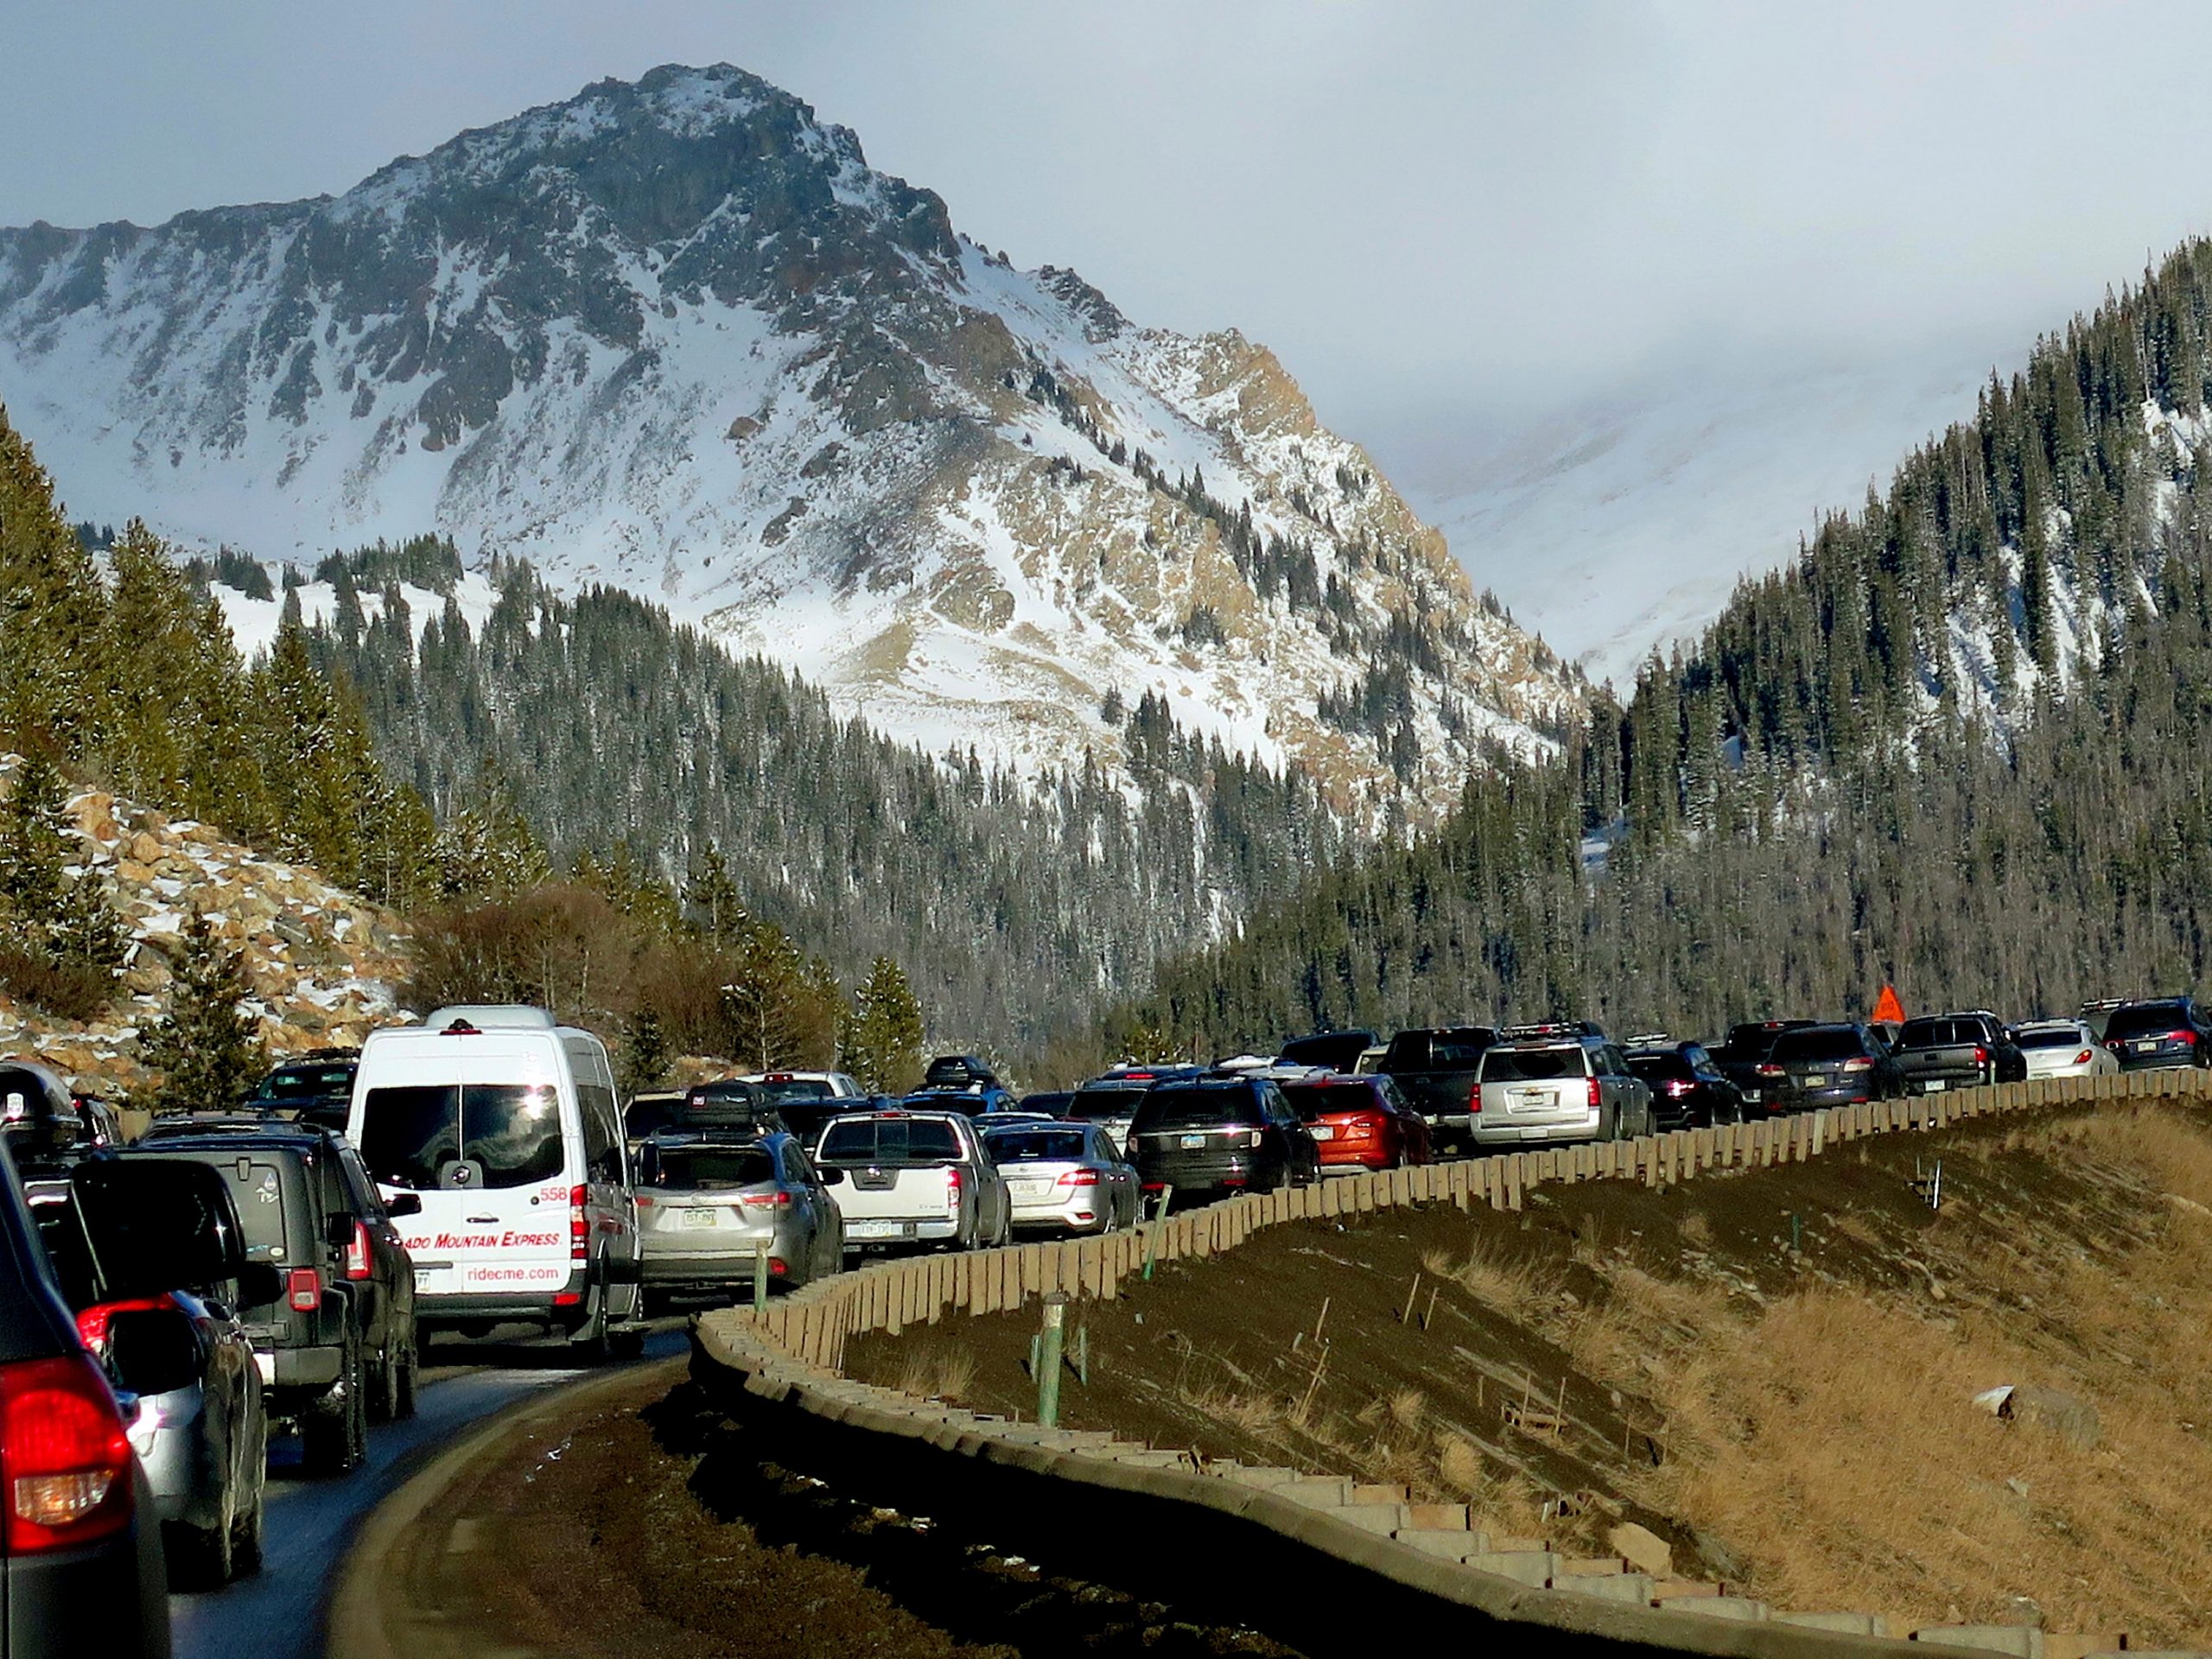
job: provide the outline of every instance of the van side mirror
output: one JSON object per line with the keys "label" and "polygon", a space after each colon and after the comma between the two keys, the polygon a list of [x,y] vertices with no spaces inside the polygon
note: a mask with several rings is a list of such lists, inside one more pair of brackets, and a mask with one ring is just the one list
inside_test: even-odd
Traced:
{"label": "van side mirror", "polygon": [[110,1300],[150,1296],[175,1289],[204,1289],[237,1280],[246,1262],[243,1233],[223,1171],[190,1160],[109,1156],[79,1166],[70,1183]]}
{"label": "van side mirror", "polygon": [[108,1327],[109,1363],[120,1388],[138,1395],[160,1395],[187,1387],[200,1380],[203,1362],[198,1335],[189,1317],[175,1307],[116,1312],[111,1315]]}
{"label": "van side mirror", "polygon": [[386,1213],[395,1218],[417,1215],[422,1212],[422,1201],[418,1193],[403,1191],[393,1194],[385,1204]]}

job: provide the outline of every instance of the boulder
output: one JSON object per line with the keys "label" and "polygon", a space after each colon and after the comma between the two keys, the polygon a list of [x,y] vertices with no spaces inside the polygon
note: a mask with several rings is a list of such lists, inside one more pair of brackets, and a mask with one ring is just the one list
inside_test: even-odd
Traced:
{"label": "boulder", "polygon": [[1637,1572],[1660,1580],[1672,1577],[1672,1548],[1652,1531],[1635,1522],[1623,1522],[1610,1528],[1605,1535],[1608,1550],[1628,1562]]}
{"label": "boulder", "polygon": [[2082,1450],[2094,1448],[2101,1441],[2101,1421],[2094,1404],[2063,1390],[2039,1384],[2015,1385],[1998,1413],[2001,1417],[2044,1428]]}

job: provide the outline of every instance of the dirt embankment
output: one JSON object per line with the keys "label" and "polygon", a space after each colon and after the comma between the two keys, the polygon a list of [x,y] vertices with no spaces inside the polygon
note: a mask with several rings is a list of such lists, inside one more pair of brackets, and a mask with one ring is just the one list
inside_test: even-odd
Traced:
{"label": "dirt embankment", "polygon": [[[1090,1380],[1063,1392],[1064,1426],[1115,1429],[1163,1446],[1408,1482],[1423,1496],[1471,1503],[1489,1532],[1595,1552],[1617,1519],[1637,1519],[1674,1543],[1677,1570],[1727,1578],[1783,1606],[1882,1611],[1915,1622],[2041,1621],[2052,1629],[2126,1629],[2134,1647],[2212,1643],[2212,1116],[2148,1104],[1862,1143],[1812,1163],[1700,1179],[1661,1192],[1612,1182],[1534,1191],[1523,1212],[1393,1211],[1267,1230],[1223,1259],[1174,1266],[1074,1315],[1088,1331]],[[1030,1413],[1033,1310],[857,1339],[846,1351],[850,1374],[990,1410]],[[1974,1396],[2006,1383],[2018,1389],[2012,1416],[1998,1417]],[[1942,1160],[1942,1208],[1930,1208],[1925,1178]]]}
{"label": "dirt embankment", "polygon": [[[872,1507],[779,1465],[774,1445],[732,1424],[691,1386],[645,1377],[593,1410],[523,1435],[501,1456],[476,1466],[453,1495],[464,1535],[479,1540],[487,1570],[463,1574],[472,1591],[465,1604],[438,1603],[440,1618],[482,1634],[482,1652],[632,1659],[1051,1659],[1071,1654],[1144,1659],[1298,1659],[1295,1654],[1249,1631],[1198,1624],[1098,1584],[1046,1576],[1017,1553],[922,1518]],[[1010,1546],[1037,1517],[1007,1516],[1002,1541]]]}

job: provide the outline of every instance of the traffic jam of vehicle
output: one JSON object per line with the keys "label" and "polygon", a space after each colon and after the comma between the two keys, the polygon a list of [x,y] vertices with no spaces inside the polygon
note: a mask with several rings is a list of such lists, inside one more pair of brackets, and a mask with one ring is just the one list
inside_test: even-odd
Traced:
{"label": "traffic jam of vehicle", "polygon": [[529,1334],[592,1361],[637,1354],[651,1319],[797,1287],[875,1249],[978,1249],[1023,1235],[1106,1233],[1223,1196],[1515,1147],[1615,1139],[1977,1084],[2212,1062],[2212,1018],[2188,996],[2092,1004],[2075,1015],[2011,1024],[1980,1010],[1906,1019],[1886,993],[1874,1020],[1759,1020],[1709,1043],[1655,1033],[1618,1041],[1588,1021],[1323,1033],[1210,1065],[1123,1063],[1069,1089],[1018,1096],[976,1055],[939,1056],[911,1095],[869,1095],[842,1072],[754,1072],[621,1100],[601,1040],[531,1007],[455,1007],[370,1036],[362,1049],[281,1065],[241,1111],[156,1117],[126,1142],[122,1114],[31,1059],[0,1062],[0,1103],[13,1179],[0,1204],[11,1268],[0,1285],[0,1465],[6,1469],[11,1608],[80,1629],[84,1652],[166,1652],[168,1590],[213,1590],[260,1565],[271,1444],[294,1441],[302,1475],[339,1479],[359,1469],[375,1427],[412,1414],[427,1337]]}

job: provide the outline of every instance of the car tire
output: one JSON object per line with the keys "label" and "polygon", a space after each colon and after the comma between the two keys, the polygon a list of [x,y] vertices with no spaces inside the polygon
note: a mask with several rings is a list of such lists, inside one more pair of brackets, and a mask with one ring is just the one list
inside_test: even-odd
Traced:
{"label": "car tire", "polygon": [[233,1574],[238,1578],[257,1573],[263,1565],[265,1525],[265,1486],[257,1481],[250,1503],[233,1518],[232,1550]]}
{"label": "car tire", "polygon": [[311,1474],[326,1477],[344,1476],[357,1468],[365,1456],[366,1433],[365,1370],[358,1328],[348,1319],[339,1379],[302,1413],[300,1421],[304,1464]]}
{"label": "car tire", "polygon": [[168,1582],[172,1591],[218,1590],[230,1582],[236,1570],[234,1522],[224,1521],[205,1529],[180,1522],[168,1523],[162,1531]]}
{"label": "car tire", "polygon": [[370,1376],[365,1402],[368,1420],[372,1424],[385,1424],[392,1421],[396,1414],[399,1382],[399,1357],[391,1342],[388,1339]]}
{"label": "car tire", "polygon": [[402,1351],[392,1403],[393,1421],[403,1421],[414,1418],[416,1409],[416,1396],[419,1365],[418,1338],[410,1323],[407,1341]]}
{"label": "car tire", "polygon": [[646,1334],[641,1330],[632,1326],[609,1333],[607,1342],[610,1357],[617,1362],[631,1362],[642,1357]]}

